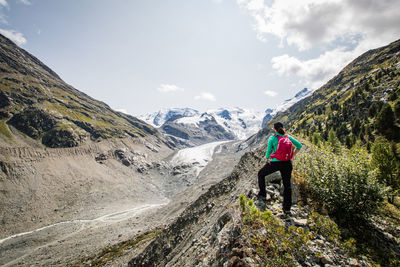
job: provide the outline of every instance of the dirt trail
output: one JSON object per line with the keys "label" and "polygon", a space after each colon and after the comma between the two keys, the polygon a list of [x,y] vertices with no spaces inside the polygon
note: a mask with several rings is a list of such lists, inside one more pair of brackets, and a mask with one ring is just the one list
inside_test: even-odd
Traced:
{"label": "dirt trail", "polygon": [[66,224],[71,224],[75,223],[80,224],[78,223],[85,224],[99,222],[105,223],[112,222],[117,222],[134,216],[137,214],[150,208],[154,208],[160,206],[166,205],[168,202],[158,204],[150,204],[138,207],[123,211],[121,211],[109,214],[93,219],[80,219],[64,221],[53,224],[43,227],[31,231],[15,234],[10,236],[2,239],[0,239],[0,246],[4,243],[9,240],[24,236],[31,236],[37,233],[48,229]]}
{"label": "dirt trail", "polygon": [[[78,234],[79,234],[84,230],[90,230],[95,231],[104,227],[108,227],[112,228],[113,225],[136,217],[147,211],[159,209],[161,207],[168,204],[168,202],[145,205],[126,210],[116,212],[91,219],[81,219],[65,221],[46,226],[28,232],[20,233],[10,236],[0,240],[0,265],[5,266],[13,266],[26,263],[25,258],[33,253],[50,247],[66,241],[66,240],[79,238]],[[22,244],[30,244],[24,246]]]}

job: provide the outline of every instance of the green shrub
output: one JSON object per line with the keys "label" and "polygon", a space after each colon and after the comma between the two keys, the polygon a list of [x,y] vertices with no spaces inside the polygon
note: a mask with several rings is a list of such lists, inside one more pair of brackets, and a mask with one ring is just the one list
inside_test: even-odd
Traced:
{"label": "green shrub", "polygon": [[331,147],[333,152],[337,154],[339,153],[341,149],[340,142],[333,128],[332,127],[329,131],[328,136],[328,143]]}
{"label": "green shrub", "polygon": [[351,148],[353,144],[352,140],[350,136],[346,136],[345,141],[346,148],[350,149]]}
{"label": "green shrub", "polygon": [[320,214],[316,212],[312,212],[309,217],[308,221],[310,222],[310,229],[314,232],[321,235],[329,241],[333,243],[337,243],[339,241],[340,235],[340,231],[338,225],[332,220],[327,216],[320,215]]}
{"label": "green shrub", "polygon": [[399,119],[400,121],[400,100],[399,100],[395,103],[394,108],[394,113],[398,121]]}
{"label": "green shrub", "polygon": [[393,149],[387,141],[381,139],[377,142],[373,144],[372,149],[372,158],[371,162],[373,166],[377,169],[377,177],[380,182],[384,184],[388,187],[387,194],[389,202],[393,204],[395,196],[397,195],[400,189],[400,166],[399,161],[396,156],[395,148]]}
{"label": "green shrub", "polygon": [[262,212],[257,209],[252,200],[247,201],[245,196],[241,195],[239,198],[239,204],[241,208],[244,207],[245,212],[242,212],[242,218],[244,226],[242,232],[242,236],[244,239],[245,247],[252,247],[254,252],[262,262],[257,262],[263,266],[294,266],[295,263],[303,261],[305,257],[311,253],[308,247],[308,243],[311,239],[313,237],[311,233],[300,227],[290,227],[286,228],[281,222],[274,217],[271,211],[266,211]]}
{"label": "green shrub", "polygon": [[246,197],[242,194],[240,194],[239,198],[239,202],[241,209],[242,212],[245,212],[246,210],[246,204],[245,206],[246,202],[245,204],[246,200]]}
{"label": "green shrub", "polygon": [[395,119],[395,115],[390,105],[386,103],[382,106],[381,110],[376,117],[375,125],[376,129],[385,134],[391,134],[392,129],[394,126]]}
{"label": "green shrub", "polygon": [[321,138],[319,133],[315,132],[314,132],[312,136],[312,143],[318,146],[319,146]]}
{"label": "green shrub", "polygon": [[321,204],[325,204],[328,212],[340,218],[357,220],[359,218],[365,218],[376,211],[383,199],[383,188],[377,181],[376,176],[376,172],[370,168],[368,154],[364,149],[355,147],[351,150],[342,149],[341,154],[337,155],[328,148],[312,149],[307,153],[303,153],[299,155],[296,161],[296,169],[299,174],[305,178],[314,198]]}
{"label": "green shrub", "polygon": [[8,138],[12,138],[12,135],[8,127],[5,122],[7,120],[0,120],[0,133],[7,137]]}

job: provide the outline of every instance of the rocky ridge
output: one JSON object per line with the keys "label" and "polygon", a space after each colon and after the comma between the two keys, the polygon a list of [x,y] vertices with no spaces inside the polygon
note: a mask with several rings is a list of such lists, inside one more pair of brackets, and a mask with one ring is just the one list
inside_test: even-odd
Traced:
{"label": "rocky ridge", "polygon": [[[252,242],[253,238],[266,235],[264,227],[253,229],[243,221],[239,206],[238,195],[243,194],[256,203],[257,184],[256,177],[264,156],[265,146],[250,152],[246,152],[230,175],[211,187],[187,208],[172,222],[157,235],[143,250],[137,251],[128,266],[259,266],[266,263],[257,254]],[[300,233],[307,233],[309,239],[304,245],[305,254],[296,258],[296,266],[371,266],[368,258],[364,256],[354,257],[345,246],[330,235],[336,225],[332,222],[326,226],[321,226],[319,220],[330,220],[329,217],[315,213],[310,205],[297,205],[300,198],[300,190],[293,181],[293,202],[292,213],[289,217],[282,213],[282,189],[279,173],[267,176],[267,199],[266,206],[256,206],[260,211],[269,211],[281,231]],[[397,247],[400,241],[394,237],[400,234],[400,227],[394,228],[380,219],[376,220],[371,217],[370,224],[379,234],[375,237],[383,244],[391,245],[396,253],[400,253]],[[278,232],[272,232],[271,235],[278,235]],[[328,227],[324,230],[319,230],[321,227]],[[299,242],[290,239],[289,242]]]}
{"label": "rocky ridge", "polygon": [[143,137],[147,135],[157,135],[157,130],[135,117],[112,110],[109,106],[102,102],[96,100],[67,84],[53,71],[36,58],[16,45],[4,36],[0,35],[0,139],[2,146],[40,146],[40,143],[48,147],[74,147],[92,141],[97,141],[109,138],[122,137]]}
{"label": "rocky ridge", "polygon": [[[215,236],[219,233],[230,220],[229,216],[224,215],[228,210],[226,205],[232,203],[237,197],[236,190],[245,184],[249,184],[254,177],[258,162],[254,157],[252,152],[244,155],[231,174],[220,182],[210,187],[207,192],[202,195],[195,201],[172,223],[157,236],[142,253],[129,262],[129,266],[172,266],[176,265],[185,266],[195,266],[204,262],[199,262],[200,257],[212,256],[212,253],[206,249],[202,251],[195,246],[202,238],[202,236],[206,236],[213,232]],[[213,264],[211,260],[220,261],[224,259],[219,257],[208,260],[209,267]],[[216,242],[217,238],[211,240],[211,242]]]}

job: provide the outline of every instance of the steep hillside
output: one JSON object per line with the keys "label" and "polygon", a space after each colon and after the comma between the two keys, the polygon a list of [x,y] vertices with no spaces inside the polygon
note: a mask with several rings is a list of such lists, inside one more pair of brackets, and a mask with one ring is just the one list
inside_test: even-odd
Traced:
{"label": "steep hillside", "polygon": [[302,90],[295,94],[295,96],[291,98],[286,100],[275,108],[273,109],[268,109],[264,112],[266,113],[263,119],[262,126],[263,127],[264,127],[266,123],[274,117],[278,112],[282,112],[288,109],[293,105],[303,99],[312,94],[312,91],[311,91],[306,88],[302,89]]}
{"label": "steep hillside", "polygon": [[[159,227],[176,217],[181,211],[212,185],[218,182],[231,172],[243,153],[238,142],[221,142],[182,151],[176,152],[168,138],[151,126],[131,116],[114,111],[105,104],[82,93],[63,82],[56,74],[37,59],[0,35],[0,208],[0,266],[66,266],[109,245],[125,240],[141,231]],[[210,126],[210,133],[215,130]]]}
{"label": "steep hillside", "polygon": [[[160,174],[159,163],[173,152],[165,139],[155,128],[136,118],[115,111],[105,104],[90,97],[63,82],[59,76],[36,58],[17,46],[0,34],[0,207],[0,237],[25,231],[64,220],[86,216],[93,216],[104,214],[117,207],[132,206],[165,200],[167,186],[176,188]],[[142,179],[148,175],[149,179]]]}
{"label": "steep hillside", "polygon": [[390,140],[399,141],[400,95],[400,40],[383,47],[368,51],[353,61],[327,83],[308,97],[295,104],[286,111],[278,113],[274,119],[268,125],[267,129],[276,121],[282,121],[290,131],[301,133],[311,137],[315,132],[320,134],[320,137],[326,140],[328,136],[328,132],[333,129],[341,142],[349,147],[358,142],[365,144],[369,147],[377,135],[382,135]]}
{"label": "steep hillside", "polygon": [[[267,183],[268,192],[266,210],[254,205],[257,191],[256,177],[265,155],[265,141],[274,122],[280,120],[296,135],[310,136],[313,132],[318,133],[324,138],[324,132],[333,131],[346,143],[345,134],[338,129],[345,128],[353,143],[362,141],[366,145],[380,134],[391,141],[398,141],[398,113],[400,40],[385,47],[370,51],[356,59],[320,89],[283,112],[279,112],[274,119],[268,122],[265,128],[246,141],[252,152],[245,154],[232,173],[207,191],[168,226],[142,251],[135,252],[128,266],[317,266],[369,266],[379,264],[383,266],[397,266],[400,253],[399,244],[400,220],[398,207],[383,202],[383,195],[376,197],[379,185],[374,176],[368,154],[363,147],[335,155],[327,146],[327,152],[303,139],[304,148],[295,161],[296,171],[293,178],[295,184],[292,198],[294,202],[301,201],[301,205],[292,207],[292,215],[288,217],[281,213],[281,198],[276,188],[282,188],[274,183]],[[382,129],[380,122],[385,105],[391,108],[394,119]],[[313,184],[324,198],[313,199],[309,182],[313,178],[318,180]],[[361,214],[347,213],[351,218],[338,216],[354,210],[350,208],[358,209]],[[354,121],[358,118],[361,122],[360,131],[355,131]],[[366,137],[367,130],[361,130],[363,125],[372,127],[370,135]],[[375,213],[369,213],[368,204],[375,208]],[[241,198],[240,207],[237,203],[240,193],[245,194]],[[277,179],[278,175],[273,174],[268,179]],[[377,106],[371,110],[374,102]]]}
{"label": "steep hillside", "polygon": [[14,145],[21,142],[26,145],[36,145],[41,143],[48,147],[75,147],[90,140],[97,141],[113,137],[124,137],[128,136],[139,137],[158,133],[153,127],[136,118],[113,110],[103,102],[98,101],[75,89],[61,80],[57,74],[33,56],[0,34],[0,135],[3,145]]}

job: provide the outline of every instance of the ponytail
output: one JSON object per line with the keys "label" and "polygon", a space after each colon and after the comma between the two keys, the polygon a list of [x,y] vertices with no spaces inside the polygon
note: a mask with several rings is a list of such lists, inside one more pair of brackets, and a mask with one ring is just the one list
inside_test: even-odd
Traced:
{"label": "ponytail", "polygon": [[284,135],[285,135],[285,128],[284,130],[283,125],[281,122],[277,122],[274,124],[274,128],[279,134]]}
{"label": "ponytail", "polygon": [[277,132],[282,135],[285,135],[285,131],[284,128],[280,128],[276,130],[278,131]]}

